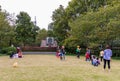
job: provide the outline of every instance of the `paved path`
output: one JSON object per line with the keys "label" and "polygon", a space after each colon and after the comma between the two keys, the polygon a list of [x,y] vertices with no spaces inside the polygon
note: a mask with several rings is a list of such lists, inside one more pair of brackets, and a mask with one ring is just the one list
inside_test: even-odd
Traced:
{"label": "paved path", "polygon": [[55,55],[57,53],[55,52],[21,52],[24,54],[51,54]]}

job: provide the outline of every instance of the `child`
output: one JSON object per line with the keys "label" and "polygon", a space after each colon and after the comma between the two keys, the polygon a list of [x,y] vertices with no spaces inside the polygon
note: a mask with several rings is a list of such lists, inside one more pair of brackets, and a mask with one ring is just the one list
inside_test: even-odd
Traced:
{"label": "child", "polygon": [[96,57],[94,55],[92,58],[92,65],[94,65],[95,67],[96,63]]}
{"label": "child", "polygon": [[103,48],[100,52],[100,57],[102,63],[104,53]]}
{"label": "child", "polygon": [[90,60],[92,60],[91,57],[91,52],[90,48],[87,47],[86,50],[89,54],[90,58]]}
{"label": "child", "polygon": [[63,53],[60,52],[59,54],[60,58],[60,60],[63,60]]}
{"label": "child", "polygon": [[13,51],[10,55],[10,58],[13,58],[14,54],[14,53]]}
{"label": "child", "polygon": [[80,46],[77,46],[76,53],[77,54],[77,58],[80,58],[80,50],[81,50]]}
{"label": "child", "polygon": [[22,58],[22,52],[21,49],[18,53],[18,58]]}
{"label": "child", "polygon": [[22,52],[20,48],[21,47],[17,47],[17,50],[18,58],[22,58],[23,56],[22,57]]}
{"label": "child", "polygon": [[10,58],[18,58],[18,54],[16,52],[16,55],[13,51],[10,56]]}
{"label": "child", "polygon": [[99,59],[97,57],[93,56],[92,63],[93,66],[98,66],[100,63]]}
{"label": "child", "polygon": [[19,58],[17,53],[13,55],[13,58]]}
{"label": "child", "polygon": [[86,61],[90,61],[90,57],[88,52],[86,52],[85,57],[86,57]]}
{"label": "child", "polygon": [[97,59],[96,63],[97,61],[97,66],[100,65],[100,61],[99,58],[95,58]]}
{"label": "child", "polygon": [[59,49],[56,53],[56,57],[59,58],[60,51]]}
{"label": "child", "polygon": [[61,60],[65,60],[65,56],[66,52],[65,51],[65,47],[63,45],[60,50],[60,58]]}

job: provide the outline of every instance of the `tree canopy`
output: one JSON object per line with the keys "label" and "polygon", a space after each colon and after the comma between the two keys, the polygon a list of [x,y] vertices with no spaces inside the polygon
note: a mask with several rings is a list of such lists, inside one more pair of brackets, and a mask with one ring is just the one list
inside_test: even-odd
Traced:
{"label": "tree canopy", "polygon": [[28,13],[24,12],[20,12],[17,16],[16,23],[14,26],[11,26],[7,18],[9,14],[8,15],[5,11],[4,13],[0,7],[0,46],[7,46],[13,43],[20,44],[20,45],[31,44],[37,43],[38,44],[40,40],[45,39],[45,37],[50,36],[54,36],[60,46],[64,44],[69,49],[74,48],[78,45],[85,47],[96,48],[102,45],[109,44],[112,46],[120,46],[120,1],[118,0],[71,0],[66,8],[65,8],[61,5],[56,9],[53,12],[52,17],[52,21],[48,26],[51,30],[39,29],[39,27],[34,24],[31,20],[31,18]]}
{"label": "tree canopy", "polygon": [[21,13],[17,15],[16,26],[16,37],[17,41],[18,41],[23,44],[26,45],[24,44],[28,44],[34,42],[35,40],[37,30],[38,30],[31,20],[31,17],[25,12],[19,12]]}
{"label": "tree canopy", "polygon": [[[54,33],[59,35],[57,35],[57,38],[61,38],[64,37],[62,40],[63,41],[59,40],[61,42],[69,48],[71,48],[71,44],[72,44],[74,48],[76,44],[81,45],[87,47],[95,48],[100,46],[101,45],[109,44],[112,46],[119,46],[120,44],[118,40],[120,40],[120,36],[119,38],[120,32],[119,28],[120,26],[120,11],[119,13],[120,5],[120,1],[118,0],[82,0],[71,0],[66,8],[64,8],[64,9],[59,7],[59,8],[54,11],[57,13],[53,13],[53,14],[52,18],[56,20],[53,20],[54,25],[53,28],[53,29],[57,29],[52,31],[56,32]],[[64,15],[62,15],[63,12],[60,12],[61,8],[64,11]],[[62,31],[63,32],[58,32],[58,31]],[[65,38],[64,36],[68,36]],[[66,29],[63,31],[61,30]],[[59,10],[59,13],[56,12],[58,12]],[[64,17],[65,15],[65,19]],[[54,16],[55,15],[57,16]],[[60,23],[61,22],[63,23]],[[66,31],[68,32],[65,32]]]}
{"label": "tree canopy", "polygon": [[5,47],[11,45],[12,41],[12,40],[14,37],[14,31],[13,33],[14,29],[12,26],[11,27],[7,19],[7,13],[1,10],[3,9],[0,9],[0,10],[0,47]]}

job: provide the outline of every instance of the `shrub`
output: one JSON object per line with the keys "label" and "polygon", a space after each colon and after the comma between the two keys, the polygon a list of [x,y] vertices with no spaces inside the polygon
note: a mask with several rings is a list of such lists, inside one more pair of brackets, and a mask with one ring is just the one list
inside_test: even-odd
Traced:
{"label": "shrub", "polygon": [[0,52],[3,54],[7,53],[7,48],[5,47],[1,49]]}
{"label": "shrub", "polygon": [[65,40],[63,45],[64,45],[67,52],[72,53],[74,54],[76,49],[76,46],[80,44],[77,43],[79,43],[77,38],[69,37],[71,38],[69,38]]}
{"label": "shrub", "polygon": [[16,48],[14,47],[5,47],[1,49],[1,53],[4,54],[10,55],[12,52],[16,53]]}

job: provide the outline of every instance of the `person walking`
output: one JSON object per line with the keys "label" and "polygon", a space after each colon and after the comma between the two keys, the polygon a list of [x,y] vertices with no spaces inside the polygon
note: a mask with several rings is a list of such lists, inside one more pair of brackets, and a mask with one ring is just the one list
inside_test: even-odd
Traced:
{"label": "person walking", "polygon": [[77,58],[80,58],[80,50],[81,50],[80,46],[77,46],[76,50]]}
{"label": "person walking", "polygon": [[103,57],[104,61],[104,66],[103,67],[105,71],[106,67],[106,62],[108,64],[108,68],[110,71],[111,65],[110,67],[110,62],[112,54],[112,50],[111,50],[109,45],[106,45],[106,50],[105,48]]}

